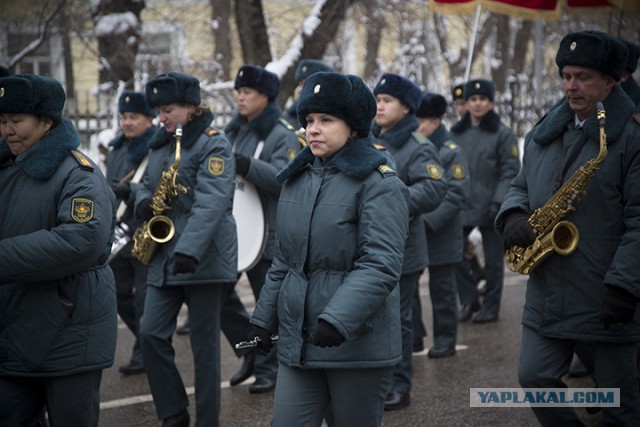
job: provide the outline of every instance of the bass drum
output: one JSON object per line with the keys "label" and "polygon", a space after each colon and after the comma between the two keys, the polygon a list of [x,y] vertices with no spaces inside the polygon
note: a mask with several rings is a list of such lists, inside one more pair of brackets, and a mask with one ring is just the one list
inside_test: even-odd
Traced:
{"label": "bass drum", "polygon": [[238,242],[238,273],[241,273],[252,268],[259,261],[266,244],[266,239],[267,229],[262,205],[257,191],[254,185],[243,178],[239,175],[236,175],[236,184],[233,207],[233,213],[236,223]]}

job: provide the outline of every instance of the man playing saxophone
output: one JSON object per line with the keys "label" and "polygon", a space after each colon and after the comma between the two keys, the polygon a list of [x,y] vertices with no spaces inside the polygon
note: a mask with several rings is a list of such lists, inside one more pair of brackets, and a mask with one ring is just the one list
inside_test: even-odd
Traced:
{"label": "man playing saxophone", "polygon": [[[183,303],[188,305],[190,316],[190,339],[194,360],[195,378],[196,426],[214,427],[219,425],[220,392],[220,314],[224,285],[236,282],[237,234],[232,212],[235,180],[235,164],[231,146],[226,137],[211,127],[213,115],[208,107],[201,104],[199,81],[195,77],[173,72],[154,77],[146,84],[145,93],[149,105],[156,108],[163,128],[150,143],[148,167],[142,182],[143,187],[136,192],[136,212],[145,222],[163,216],[169,218],[160,222],[172,230],[156,245],[139,244],[142,257],[148,258],[147,293],[139,331],[144,362],[158,417],[164,426],[181,427],[190,426],[189,400],[175,362],[172,338],[176,328],[176,318]],[[134,250],[140,242],[149,239],[134,236]]]}
{"label": "man playing saxophone", "polygon": [[[526,137],[522,170],[512,182],[494,224],[509,249],[527,248],[543,239],[544,221],[555,214],[554,209],[563,209],[562,220],[574,224],[578,232],[573,239],[575,250],[553,252],[529,271],[523,317],[523,328],[518,377],[522,387],[548,388],[567,387],[561,378],[567,373],[576,345],[589,342],[594,353],[596,383],[599,387],[620,389],[620,407],[602,407],[602,425],[640,425],[640,404],[637,375],[638,345],[640,338],[640,311],[635,308],[640,295],[640,185],[640,126],[632,116],[634,105],[617,83],[625,69],[627,48],[611,35],[595,31],[582,31],[566,35],[561,41],[556,57],[566,97],[561,103],[556,104]],[[543,426],[583,425],[572,406],[558,407],[532,407],[534,413]],[[586,169],[589,179],[580,181],[575,186],[565,184]],[[563,203],[572,203],[572,209],[562,208]],[[558,203],[546,203],[554,197]],[[601,142],[607,143],[604,153]]]}

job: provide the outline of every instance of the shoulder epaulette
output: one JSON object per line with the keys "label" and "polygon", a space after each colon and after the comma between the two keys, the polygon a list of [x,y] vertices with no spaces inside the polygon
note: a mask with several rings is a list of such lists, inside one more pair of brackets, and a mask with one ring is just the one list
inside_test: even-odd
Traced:
{"label": "shoulder epaulette", "polygon": [[424,144],[428,142],[428,139],[421,133],[417,131],[414,131],[412,134],[413,136],[419,144]]}
{"label": "shoulder epaulette", "polygon": [[396,175],[396,171],[388,165],[387,164],[383,164],[379,166],[378,165],[377,169],[383,176]]}
{"label": "shoulder epaulette", "polygon": [[373,145],[377,150],[381,151],[385,151],[388,149],[382,145],[375,143]]}
{"label": "shoulder epaulette", "polygon": [[91,171],[95,170],[92,164],[89,160],[83,153],[78,150],[73,149],[75,150],[71,150],[71,153],[82,169],[90,171]]}
{"label": "shoulder epaulette", "polygon": [[445,144],[449,149],[454,150],[457,148],[457,145],[454,143],[450,141],[446,142]]}
{"label": "shoulder epaulette", "polygon": [[307,146],[306,135],[305,131],[302,129],[295,131],[295,133],[302,148],[306,147]]}
{"label": "shoulder epaulette", "polygon": [[287,129],[295,131],[295,128],[285,119],[281,117],[279,120],[281,124],[283,124]]}
{"label": "shoulder epaulette", "polygon": [[219,133],[220,132],[216,129],[211,127],[207,127],[204,131],[203,133],[208,136],[213,136]]}

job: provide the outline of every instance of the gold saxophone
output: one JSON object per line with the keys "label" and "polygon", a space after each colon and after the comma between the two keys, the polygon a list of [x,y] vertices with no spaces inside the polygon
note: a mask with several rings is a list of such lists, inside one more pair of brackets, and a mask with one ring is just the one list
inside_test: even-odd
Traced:
{"label": "gold saxophone", "polygon": [[147,265],[154,256],[159,244],[165,243],[171,240],[175,233],[175,227],[173,221],[162,213],[171,209],[170,201],[179,195],[187,192],[188,190],[185,186],[176,183],[180,161],[182,130],[181,125],[178,125],[175,132],[176,142],[175,158],[174,161],[167,171],[163,171],[161,177],[153,194],[150,205],[154,214],[152,218],[142,224],[136,231],[133,237],[133,246],[131,252],[142,263]]}
{"label": "gold saxophone", "polygon": [[515,246],[508,249],[505,256],[507,267],[512,271],[527,275],[554,251],[561,255],[569,255],[577,248],[579,237],[578,229],[573,223],[561,219],[571,212],[575,210],[575,203],[586,194],[586,187],[606,158],[607,152],[605,129],[605,109],[600,101],[597,106],[597,116],[599,127],[599,151],[596,157],[588,161],[577,170],[573,174],[549,200],[529,217],[528,222],[537,236],[533,244],[526,248]]}

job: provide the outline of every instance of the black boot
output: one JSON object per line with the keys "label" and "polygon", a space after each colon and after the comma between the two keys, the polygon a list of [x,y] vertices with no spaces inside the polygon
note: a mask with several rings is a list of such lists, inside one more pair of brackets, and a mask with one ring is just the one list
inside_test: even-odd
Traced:
{"label": "black boot", "polygon": [[255,355],[253,351],[249,351],[251,352],[246,353],[244,357],[243,363],[239,371],[231,377],[230,381],[230,385],[233,386],[237,385],[241,383],[247,379],[253,374],[254,368],[254,363]]}

